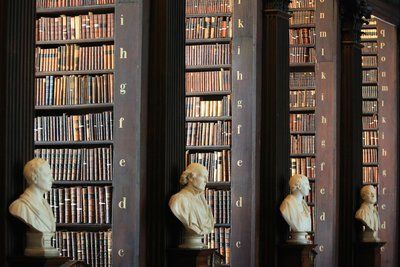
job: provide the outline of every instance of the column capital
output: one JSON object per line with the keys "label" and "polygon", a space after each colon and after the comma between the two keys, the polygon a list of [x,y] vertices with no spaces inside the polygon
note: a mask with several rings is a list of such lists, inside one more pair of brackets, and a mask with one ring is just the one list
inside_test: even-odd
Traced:
{"label": "column capital", "polygon": [[372,9],[368,4],[366,0],[340,0],[340,8],[342,27],[342,41],[350,41],[358,43],[360,42],[361,30],[363,24],[368,23],[366,19],[370,18]]}
{"label": "column capital", "polygon": [[284,12],[288,12],[288,6],[291,1],[292,0],[264,0],[264,9],[265,11],[270,10],[278,10]]}

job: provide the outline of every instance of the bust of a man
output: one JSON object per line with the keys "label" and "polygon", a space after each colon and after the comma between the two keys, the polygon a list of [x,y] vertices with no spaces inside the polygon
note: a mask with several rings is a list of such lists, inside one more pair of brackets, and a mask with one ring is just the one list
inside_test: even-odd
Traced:
{"label": "bust of a man", "polygon": [[53,180],[49,164],[44,160],[40,158],[34,158],[25,165],[23,173],[28,185],[28,187],[21,196],[9,206],[9,212],[29,226],[33,230],[40,232],[55,232],[55,218],[50,206],[44,197],[44,194],[51,190]]}
{"label": "bust of a man", "polygon": [[362,236],[362,240],[368,242],[381,241],[378,237],[378,231],[380,227],[380,221],[378,212],[375,206],[377,200],[376,193],[376,189],[371,185],[367,185],[362,187],[361,191],[361,195],[362,203],[358,211],[356,212],[355,217],[358,221],[359,219],[365,227],[365,231],[364,231]]}
{"label": "bust of a man", "polygon": [[[283,217],[290,227],[292,232],[292,234],[298,232],[303,233],[311,231],[311,221],[310,210],[307,204],[304,199],[304,197],[309,195],[310,187],[308,179],[306,176],[299,174],[295,174],[290,178],[289,183],[291,193],[286,197],[280,206],[280,210]],[[307,240],[303,240],[299,242],[307,242]],[[303,234],[301,238],[302,239],[306,236]]]}
{"label": "bust of a man", "polygon": [[[173,213],[183,224],[186,230],[186,236],[200,236],[211,233],[214,228],[214,220],[211,208],[208,205],[205,198],[204,193],[208,176],[208,171],[203,165],[196,163],[191,163],[182,174],[180,178],[180,184],[184,187],[176,194],[172,196],[169,202],[170,209]],[[186,238],[186,244],[188,238]]]}

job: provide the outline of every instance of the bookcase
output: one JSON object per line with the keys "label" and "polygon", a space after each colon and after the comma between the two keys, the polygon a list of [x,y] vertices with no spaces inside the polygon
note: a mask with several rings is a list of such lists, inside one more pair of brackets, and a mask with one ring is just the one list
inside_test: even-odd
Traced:
{"label": "bookcase", "polygon": [[[91,266],[136,266],[139,262],[139,243],[142,235],[141,206],[142,174],[145,161],[142,157],[142,124],[137,122],[147,118],[141,113],[145,107],[142,100],[145,96],[142,80],[146,71],[140,68],[142,61],[142,19],[146,16],[142,5],[131,1],[100,0],[86,1],[58,1],[36,0],[35,94],[34,145],[34,155],[45,159],[50,163],[54,178],[53,189],[46,196],[55,215],[58,229],[52,245],[60,249],[61,256],[84,261]],[[131,60],[140,70],[134,69]],[[120,227],[129,223],[130,228]]]}
{"label": "bookcase", "polygon": [[309,236],[317,245],[318,256],[316,260],[316,266],[325,266],[333,263],[335,255],[335,242],[334,235],[336,223],[334,219],[336,215],[336,156],[333,152],[336,145],[336,115],[335,108],[337,85],[336,71],[337,61],[335,50],[337,50],[338,2],[333,1],[294,1],[288,5],[292,15],[289,21],[289,58],[290,62],[289,93],[290,116],[289,120],[290,128],[290,171],[291,175],[298,173],[304,174],[309,178],[311,189],[310,195],[305,199],[310,207],[312,222],[312,231]]}
{"label": "bookcase", "polygon": [[398,228],[395,217],[389,210],[396,210],[395,204],[398,193],[397,165],[398,157],[396,152],[398,131],[397,125],[398,115],[397,89],[398,85],[398,46],[396,27],[376,16],[372,16],[368,24],[363,26],[361,38],[363,47],[362,49],[363,85],[362,89],[363,105],[363,184],[372,185],[377,188],[378,198],[377,206],[380,214],[381,223],[380,238],[388,243],[382,249],[382,266],[396,266],[398,260],[397,256],[398,244],[396,244]]}

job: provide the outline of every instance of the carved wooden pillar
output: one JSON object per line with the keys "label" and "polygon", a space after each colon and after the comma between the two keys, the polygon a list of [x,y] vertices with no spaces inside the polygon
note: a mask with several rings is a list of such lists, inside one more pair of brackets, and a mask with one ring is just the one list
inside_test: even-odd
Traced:
{"label": "carved wooden pillar", "polygon": [[1,194],[0,201],[1,218],[0,223],[0,262],[8,266],[7,258],[12,255],[23,255],[25,232],[25,225],[9,214],[8,209],[9,204],[21,194],[24,188],[24,179],[22,174],[23,166],[33,156],[33,109],[34,75],[34,0],[9,0],[0,2],[0,57],[0,119],[2,126],[0,133],[0,190]]}
{"label": "carved wooden pillar", "polygon": [[341,27],[342,31],[341,48],[341,85],[339,95],[338,117],[339,155],[338,153],[339,165],[339,190],[340,194],[339,207],[339,238],[338,247],[339,253],[338,262],[339,266],[354,266],[355,247],[354,246],[357,240],[357,230],[354,215],[359,205],[359,192],[362,185],[362,101],[361,87],[362,85],[361,54],[360,35],[363,22],[362,16],[369,16],[369,10],[364,0],[358,0],[350,1],[346,0],[341,2],[341,10],[342,16]]}
{"label": "carved wooden pillar", "polygon": [[148,164],[146,181],[148,190],[146,199],[147,221],[147,232],[146,237],[147,243],[147,266],[166,266],[166,249],[176,247],[180,243],[179,237],[181,226],[169,210],[168,203],[170,196],[179,190],[179,177],[184,167],[185,143],[185,82],[185,2],[181,0],[153,0],[150,6],[149,82],[148,97],[148,151],[147,160]]}
{"label": "carved wooden pillar", "polygon": [[288,190],[289,168],[289,90],[289,61],[288,57],[289,49],[288,30],[289,24],[288,5],[289,1],[283,0],[279,1],[264,1],[262,52],[262,74],[261,111],[261,162],[260,166],[261,212],[261,253],[264,257],[260,260],[261,266],[277,266],[278,244],[283,242],[286,235],[287,227],[279,212],[279,206]]}

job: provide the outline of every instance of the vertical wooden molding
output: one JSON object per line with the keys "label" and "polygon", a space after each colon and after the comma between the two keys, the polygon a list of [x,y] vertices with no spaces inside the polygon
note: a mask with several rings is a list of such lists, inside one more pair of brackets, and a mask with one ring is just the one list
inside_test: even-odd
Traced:
{"label": "vertical wooden molding", "polygon": [[338,101],[339,100],[338,132],[339,140],[338,152],[339,168],[339,192],[340,196],[339,205],[339,223],[338,262],[339,266],[354,266],[354,259],[355,255],[354,246],[357,241],[357,230],[354,215],[359,205],[359,193],[362,183],[362,106],[362,100],[361,87],[362,83],[360,34],[363,21],[362,17],[370,14],[369,8],[364,0],[358,1],[341,1],[341,6],[342,22],[341,27],[342,31],[341,48],[341,84]]}
{"label": "vertical wooden molding", "polygon": [[0,78],[0,116],[3,126],[0,135],[0,146],[1,152],[0,169],[1,173],[0,188],[2,194],[0,203],[2,215],[0,222],[0,261],[7,266],[7,257],[14,255],[22,255],[25,244],[25,226],[8,213],[8,206],[24,190],[24,179],[22,173],[23,165],[33,156],[33,109],[34,73],[34,18],[35,6],[33,0],[9,0],[0,2],[1,41],[0,50],[1,55]]}
{"label": "vertical wooden molding", "polygon": [[180,0],[156,0],[151,2],[150,13],[150,38],[148,124],[148,165],[147,184],[148,188],[146,205],[147,215],[147,266],[166,266],[166,249],[178,247],[181,225],[172,214],[168,206],[170,196],[179,190],[179,177],[184,167],[185,143],[185,32],[185,2]]}
{"label": "vertical wooden molding", "polygon": [[289,26],[288,1],[266,1],[263,17],[262,74],[261,109],[261,124],[260,179],[260,186],[261,194],[260,198],[261,208],[260,232],[261,246],[260,250],[262,257],[260,261],[260,266],[279,266],[277,255],[278,244],[282,243],[286,238],[288,229],[279,211],[279,206],[288,190],[289,168],[289,146],[290,142],[289,131],[289,45],[288,32]]}

